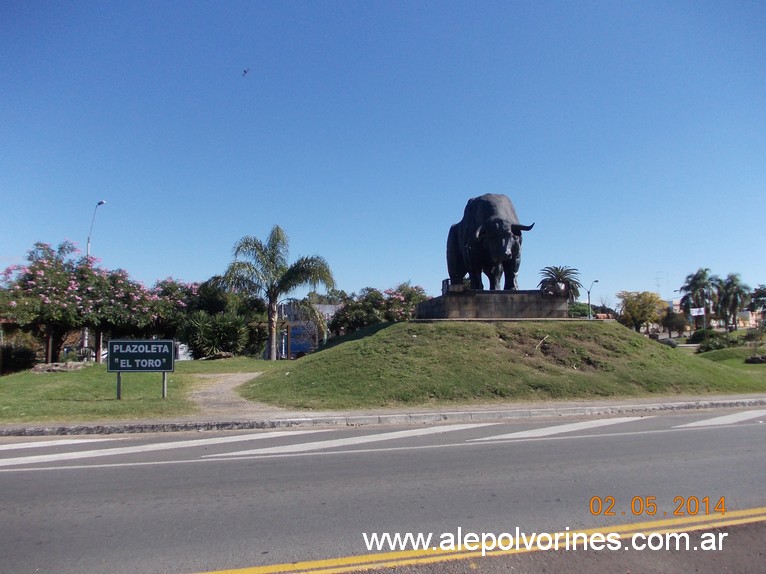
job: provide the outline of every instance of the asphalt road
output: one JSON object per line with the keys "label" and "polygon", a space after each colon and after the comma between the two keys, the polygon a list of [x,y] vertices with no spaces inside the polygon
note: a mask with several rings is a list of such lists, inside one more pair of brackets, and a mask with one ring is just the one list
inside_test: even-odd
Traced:
{"label": "asphalt road", "polygon": [[[766,411],[725,410],[645,417],[540,420],[511,423],[184,434],[110,437],[0,438],[0,561],[3,573],[38,572],[75,573],[202,572],[369,554],[362,533],[431,533],[436,541],[448,534],[467,533],[560,532],[670,519],[694,497],[701,502],[694,514],[722,518],[714,508],[722,499],[728,516],[739,510],[766,507]],[[541,560],[556,560],[557,554],[536,552],[533,556],[504,558],[531,560],[530,572],[551,571]],[[680,561],[697,559],[704,566],[713,566],[693,551]],[[449,562],[458,572],[471,561]],[[593,552],[594,560],[604,561],[604,553]]]}
{"label": "asphalt road", "polygon": [[483,557],[426,564],[377,569],[375,574],[476,574],[498,574],[512,572],[517,574],[536,573],[586,572],[590,574],[685,574],[694,573],[763,574],[766,561],[766,521],[758,523],[712,531],[716,536],[726,533],[724,548],[719,551],[703,552],[696,550],[675,549],[647,552],[562,551],[533,552],[499,557]]}

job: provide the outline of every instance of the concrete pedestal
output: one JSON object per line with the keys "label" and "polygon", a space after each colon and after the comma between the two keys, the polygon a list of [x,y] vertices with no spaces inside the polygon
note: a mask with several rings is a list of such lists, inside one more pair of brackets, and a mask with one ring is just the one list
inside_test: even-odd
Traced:
{"label": "concrete pedestal", "polygon": [[416,319],[562,319],[568,317],[568,303],[566,297],[557,297],[545,296],[538,290],[501,291],[479,291],[464,289],[460,286],[450,286],[443,295],[419,304],[416,311]]}

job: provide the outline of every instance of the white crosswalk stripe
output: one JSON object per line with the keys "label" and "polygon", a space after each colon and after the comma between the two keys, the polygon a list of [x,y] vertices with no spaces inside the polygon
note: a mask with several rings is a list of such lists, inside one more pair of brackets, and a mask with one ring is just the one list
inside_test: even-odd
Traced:
{"label": "white crosswalk stripe", "polygon": [[766,418],[766,410],[751,410],[713,418],[675,426],[674,428],[689,428],[711,426],[729,425],[735,423],[762,417]]}
{"label": "white crosswalk stripe", "polygon": [[494,423],[447,425],[376,434],[306,443],[247,450],[235,452],[210,455],[206,457],[231,457],[253,455],[306,452],[383,441],[457,431],[490,426]]}
{"label": "white crosswalk stripe", "polygon": [[[634,426],[616,431],[620,434],[629,433],[654,433],[724,427],[761,419],[766,422],[766,409],[737,412],[721,416],[714,416],[688,423],[673,425],[679,417],[670,417],[666,425],[662,416],[639,416],[603,418],[547,426],[508,433],[501,431],[508,428],[504,422],[446,424],[399,430],[357,430],[350,432],[336,428],[273,431],[230,435],[188,440],[182,438],[157,443],[132,444],[134,437],[80,438],[32,441],[0,445],[0,450],[8,453],[10,457],[0,459],[0,469],[11,467],[0,472],[11,472],[21,465],[31,465],[165,451],[256,441],[262,444],[269,439],[283,439],[284,444],[265,443],[262,447],[229,452],[199,453],[179,457],[177,461],[212,461],[253,456],[317,454],[346,453],[365,451],[347,447],[390,441],[411,439],[444,433],[455,434],[455,439],[448,444],[441,442],[427,444],[408,442],[394,445],[373,447],[380,450],[396,450],[412,448],[434,448],[442,446],[467,446],[473,444],[490,444],[495,441],[531,440],[548,437],[559,439],[602,436],[606,434],[583,434],[583,431],[643,421],[656,421],[646,426]],[[13,450],[50,448],[48,454],[16,454]],[[90,446],[107,441],[126,441],[127,445],[110,447]],[[134,459],[120,462],[124,465],[143,464],[156,464],[150,458],[140,462]],[[64,452],[56,451],[57,447],[82,447],[75,451],[71,448]],[[466,431],[469,436],[461,435],[461,431]],[[97,466],[94,461],[87,466]],[[536,424],[530,421],[527,426]]]}
{"label": "white crosswalk stripe", "polygon": [[119,440],[114,438],[90,438],[86,439],[61,439],[41,441],[9,444],[0,445],[0,451],[7,450],[12,450],[32,448],[39,448],[55,446],[74,445],[78,445],[92,443]]}
{"label": "white crosswalk stripe", "polygon": [[34,463],[64,461],[98,457],[167,450],[246,441],[265,439],[288,435],[293,436],[302,434],[328,432],[330,430],[308,430],[304,431],[284,431],[220,437],[204,439],[186,440],[114,448],[31,456],[0,459],[0,467]]}
{"label": "white crosswalk stripe", "polygon": [[570,432],[630,422],[637,420],[652,418],[653,417],[621,417],[580,422],[541,428],[498,435],[474,439],[471,442],[501,440],[545,437]]}

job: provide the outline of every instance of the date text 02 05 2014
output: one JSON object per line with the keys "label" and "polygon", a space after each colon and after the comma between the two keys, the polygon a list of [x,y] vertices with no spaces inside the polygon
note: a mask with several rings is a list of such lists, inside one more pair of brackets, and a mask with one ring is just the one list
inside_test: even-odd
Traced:
{"label": "date text 02 05 2014", "polygon": [[626,510],[619,510],[622,506],[613,495],[606,496],[594,496],[590,499],[589,508],[592,515],[613,516],[630,514],[636,516],[644,515],[649,516],[659,515],[664,516],[691,516],[719,514],[723,516],[726,512],[725,497],[719,497],[677,496],[673,498],[673,505],[672,512],[668,510],[664,511],[660,510],[655,496],[636,496],[632,497]]}

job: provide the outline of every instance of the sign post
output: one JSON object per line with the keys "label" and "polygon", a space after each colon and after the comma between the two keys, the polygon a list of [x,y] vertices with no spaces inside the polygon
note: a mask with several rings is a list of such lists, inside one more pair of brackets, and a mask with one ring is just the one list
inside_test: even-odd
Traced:
{"label": "sign post", "polygon": [[163,400],[167,397],[167,372],[174,372],[175,346],[174,340],[110,340],[108,344],[108,361],[107,372],[117,372],[117,399],[121,401],[121,389],[122,385],[121,374],[125,372],[162,372],[163,376],[162,395]]}
{"label": "sign post", "polygon": [[706,311],[705,307],[701,307],[697,308],[691,308],[690,311],[690,315],[691,317],[702,316],[703,318],[703,329],[707,328],[706,327]]}

